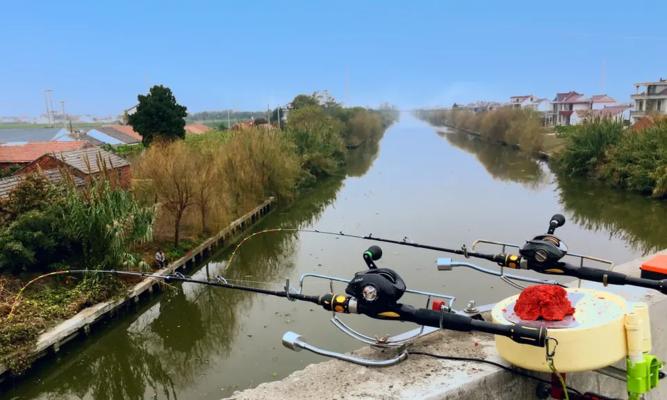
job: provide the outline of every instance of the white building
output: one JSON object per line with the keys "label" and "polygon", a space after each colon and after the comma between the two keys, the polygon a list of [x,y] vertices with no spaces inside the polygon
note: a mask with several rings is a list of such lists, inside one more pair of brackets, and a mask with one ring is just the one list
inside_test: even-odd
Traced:
{"label": "white building", "polygon": [[[648,115],[656,114],[657,115],[667,115],[667,80],[661,78],[656,82],[635,83],[636,92],[637,93],[631,96],[635,103],[631,116],[634,122],[638,119]],[[640,92],[640,87],[646,87],[646,90]]]}

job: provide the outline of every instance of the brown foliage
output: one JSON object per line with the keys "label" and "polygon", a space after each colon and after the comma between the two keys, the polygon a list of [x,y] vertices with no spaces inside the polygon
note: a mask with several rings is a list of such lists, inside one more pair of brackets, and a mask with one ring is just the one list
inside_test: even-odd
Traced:
{"label": "brown foliage", "polygon": [[187,234],[194,235],[199,232],[205,235],[222,227],[236,217],[251,209],[271,194],[285,199],[292,196],[300,172],[298,158],[292,144],[278,131],[251,129],[234,133],[225,141],[209,141],[205,146],[179,141],[151,146],[135,164],[135,190],[144,201],[160,203],[161,209],[155,231],[158,237],[167,230],[173,232],[174,244],[178,245],[183,228]]}

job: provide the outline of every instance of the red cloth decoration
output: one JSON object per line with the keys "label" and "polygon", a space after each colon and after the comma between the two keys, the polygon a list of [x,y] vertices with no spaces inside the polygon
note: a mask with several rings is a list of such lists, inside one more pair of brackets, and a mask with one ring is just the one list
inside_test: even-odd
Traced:
{"label": "red cloth decoration", "polygon": [[558,285],[535,285],[527,288],[522,291],[514,307],[514,312],[523,320],[537,320],[541,318],[550,321],[562,321],[567,315],[571,315],[576,311],[567,297],[567,291]]}

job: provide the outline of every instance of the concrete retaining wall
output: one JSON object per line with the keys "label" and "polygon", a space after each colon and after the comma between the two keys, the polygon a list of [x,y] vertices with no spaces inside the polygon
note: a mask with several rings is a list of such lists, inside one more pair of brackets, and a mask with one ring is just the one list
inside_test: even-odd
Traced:
{"label": "concrete retaining wall", "polygon": [[[457,399],[468,400],[491,399],[513,400],[520,399],[534,399],[537,384],[533,379],[524,378],[487,364],[469,362],[445,361],[423,356],[412,355],[409,359],[396,366],[382,369],[372,369],[335,360],[311,365],[279,381],[262,384],[255,388],[235,393],[231,398],[237,400],[268,399],[317,399],[384,399],[388,400],[407,399]],[[445,355],[483,358],[509,365],[500,359],[490,335],[442,331],[418,341],[412,349]],[[667,361],[667,296],[654,291],[631,287],[608,286],[605,290],[617,293],[631,301],[643,301],[649,304],[651,317],[653,341],[653,354]],[[567,374],[568,384],[582,392],[590,391],[616,398],[626,398],[625,383],[596,372]],[[646,257],[616,267],[614,271],[639,276],[639,267]],[[663,387],[652,392],[646,399],[667,399],[667,384],[663,383]],[[367,348],[354,353],[372,355],[374,350]],[[593,283],[582,283],[583,287],[602,287]],[[546,374],[535,374],[545,379],[550,379]],[[624,362],[615,365],[624,370]],[[667,255],[667,249],[660,252]]]}
{"label": "concrete retaining wall", "polygon": [[[88,334],[97,322],[120,313],[133,303],[137,303],[152,293],[160,285],[157,279],[146,278],[128,290],[124,298],[106,301],[84,309],[71,318],[61,323],[44,333],[40,335],[30,357],[36,359],[58,352],[63,345],[81,334]],[[275,199],[271,197],[249,212],[234,221],[225,228],[164,268],[155,272],[155,274],[166,275],[192,267],[209,255],[213,249],[230,244],[234,238],[255,223],[272,209]],[[0,363],[0,383],[4,380],[9,372],[5,366]]]}

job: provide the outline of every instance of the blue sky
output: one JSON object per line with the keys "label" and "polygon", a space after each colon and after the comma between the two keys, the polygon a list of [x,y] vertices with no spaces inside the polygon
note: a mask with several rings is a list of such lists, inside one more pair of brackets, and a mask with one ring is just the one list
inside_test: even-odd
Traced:
{"label": "blue sky", "polygon": [[29,2],[2,0],[0,20],[0,115],[36,115],[43,112],[43,89],[54,89],[54,100],[65,100],[69,113],[115,114],[136,102],[136,96],[158,82],[172,88],[178,100],[192,112],[216,109],[260,109],[288,102],[295,94],[324,89],[346,104],[375,105],[385,101],[405,107],[443,105],[480,99],[503,100],[511,95],[532,93],[551,98],[556,91],[576,90],[588,94],[604,91],[622,101],[629,101],[634,82],[667,78],[667,32],[664,28],[667,2],[623,1],[379,1],[194,1],[109,1]]}

